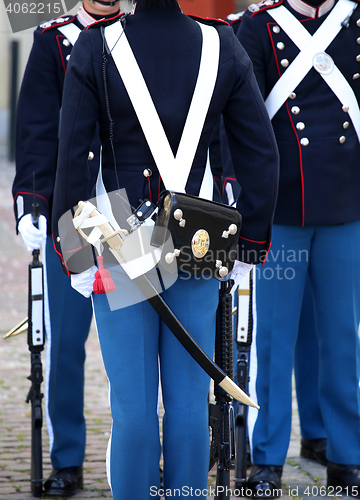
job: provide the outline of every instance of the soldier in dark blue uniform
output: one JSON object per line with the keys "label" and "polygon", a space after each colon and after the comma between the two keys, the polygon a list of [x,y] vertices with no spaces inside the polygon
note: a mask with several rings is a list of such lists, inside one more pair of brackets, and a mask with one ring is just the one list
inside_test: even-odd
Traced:
{"label": "soldier in dark blue uniform", "polygon": [[[16,174],[13,185],[14,204],[17,227],[29,251],[42,246],[42,259],[45,269],[45,295],[46,301],[45,316],[47,351],[45,397],[47,424],[49,434],[50,454],[53,470],[43,487],[47,495],[70,496],[83,486],[82,464],[85,452],[86,430],[83,412],[85,345],[92,317],[91,304],[71,288],[69,281],[59,268],[58,260],[52,241],[51,217],[58,147],[58,130],[64,78],[72,48],[79,34],[86,26],[107,15],[112,17],[119,12],[119,4],[115,2],[92,3],[85,0],[76,16],[69,15],[41,24],[34,33],[34,42],[22,82],[17,111],[16,164]],[[99,166],[99,140],[88,147],[87,163]],[[39,230],[32,223],[31,215],[34,198],[33,173],[35,173],[35,193],[40,213]],[[89,169],[85,183],[91,186]]]}
{"label": "soldier in dark blue uniform", "polygon": [[253,469],[247,482],[254,496],[278,496],[291,430],[292,371],[294,366],[294,352],[306,279],[309,274],[314,300],[316,324],[319,342],[319,392],[321,412],[327,434],[327,486],[355,497],[360,495],[360,460],[359,361],[360,268],[357,250],[360,243],[360,175],[359,164],[360,114],[359,109],[360,87],[360,8],[357,2],[328,0],[324,2],[295,0],[268,1],[251,5],[243,15],[237,35],[253,62],[255,72],[276,136],[280,154],[280,181],[271,252],[255,283],[257,311],[256,341],[259,373],[254,384],[261,409],[256,419],[252,434]]}
{"label": "soldier in dark blue uniform", "polygon": [[[311,286],[308,281],[305,289],[299,324],[299,328],[295,351],[295,361],[294,365],[298,408],[301,434],[301,444],[300,457],[311,459],[326,466],[326,433],[321,413],[318,391],[318,380],[319,368],[318,345]],[[233,168],[225,137],[221,134],[221,144],[223,171],[223,195],[227,203],[235,199],[240,188],[237,184],[233,174]],[[227,16],[226,20],[237,33],[244,11]],[[256,350],[252,350],[253,366],[257,366]],[[255,380],[255,375],[250,374],[250,380]],[[303,363],[305,358],[307,362]]]}
{"label": "soldier in dark blue uniform", "polygon": [[[296,390],[301,432],[301,457],[314,460],[324,465],[326,464],[326,433],[322,419],[318,393],[318,372],[319,368],[318,355],[318,344],[312,300],[311,284],[307,284],[299,324],[299,332],[295,352],[295,370]],[[236,180],[224,130],[222,126],[215,137],[220,137],[220,141],[213,139],[213,148],[218,154],[213,154],[216,175],[220,180],[223,203],[234,204],[240,191],[240,187]],[[238,31],[243,12],[229,15],[225,20],[233,27],[235,34]],[[249,374],[251,383],[255,380],[257,361],[255,348],[251,352],[252,361]],[[252,418],[256,418],[256,414],[251,413],[249,423],[252,428],[253,425]],[[236,356],[234,356],[234,369],[236,372]],[[306,358],[308,363],[303,363]],[[233,347],[236,351],[236,343]]]}
{"label": "soldier in dark blue uniform", "polygon": [[[236,173],[244,188],[237,205],[244,219],[239,244],[239,256],[244,268],[249,263],[256,264],[264,257],[270,244],[272,217],[277,195],[278,157],[274,136],[249,60],[230,27],[222,21],[193,19],[183,14],[176,0],[138,0],[135,14],[105,28],[122,34],[122,26],[148,87],[173,152],[177,151],[198,76],[203,29],[220,38],[220,58],[216,83],[186,187],[186,192],[197,196],[205,168],[210,137],[222,113],[224,117]],[[115,500],[157,498],[161,496],[158,468],[160,449],[157,409],[159,373],[159,360],[165,416],[163,426],[164,486],[168,496],[186,497],[196,490],[199,498],[206,498],[209,457],[208,404],[209,378],[189,355],[164,324],[148,302],[140,302],[125,308],[110,309],[106,295],[92,295],[102,353],[109,380],[113,428],[107,456],[109,482]],[[53,221],[55,246],[72,272],[72,284],[86,296],[91,294],[93,282],[92,260],[79,259],[75,268],[65,256],[70,250],[56,233],[59,218],[88,196],[86,188],[87,152],[98,123],[103,151],[102,161],[103,181],[108,193],[124,187],[132,207],[138,206],[138,199],[149,199],[156,204],[164,185],[124,85],[110,54],[106,54],[106,90],[104,86],[102,29],[106,23],[100,22],[82,33],[73,52],[66,76],[60,133],[59,160],[55,187]],[[176,282],[162,294],[175,313],[204,349],[212,356],[214,348],[215,316],[218,299],[218,282],[181,274]],[[117,293],[126,298],[134,286],[128,278]],[[113,153],[109,133],[109,123],[113,123]],[[134,481],[134,467],[140,472]]]}

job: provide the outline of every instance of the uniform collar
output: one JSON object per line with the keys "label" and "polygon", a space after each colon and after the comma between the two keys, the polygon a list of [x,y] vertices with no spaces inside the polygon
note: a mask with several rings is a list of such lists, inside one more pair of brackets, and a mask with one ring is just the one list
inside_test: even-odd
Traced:
{"label": "uniform collar", "polygon": [[154,11],[161,12],[170,12],[168,11],[177,12],[181,12],[181,9],[177,1],[172,4],[168,4],[164,6],[159,6],[145,7],[147,6],[136,5],[135,9],[135,13],[145,12],[156,12]]}
{"label": "uniform collar", "polygon": [[326,0],[321,4],[317,7],[314,7],[308,4],[301,0],[288,0],[289,5],[297,12],[309,18],[314,18],[312,19],[318,18],[329,12],[333,7],[335,3],[335,0]]}
{"label": "uniform collar", "polygon": [[85,27],[97,21],[96,20],[96,19],[91,16],[84,8],[82,4],[78,12],[77,13],[77,18],[80,23]]}

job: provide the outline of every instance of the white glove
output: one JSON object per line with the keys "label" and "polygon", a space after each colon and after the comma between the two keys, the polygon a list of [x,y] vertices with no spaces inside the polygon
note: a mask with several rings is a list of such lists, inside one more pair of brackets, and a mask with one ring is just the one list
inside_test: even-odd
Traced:
{"label": "white glove", "polygon": [[98,269],[96,266],[92,266],[92,267],[82,273],[76,274],[71,275],[71,285],[75,290],[81,294],[86,298],[90,297],[93,291],[93,285],[95,278],[95,274]]}
{"label": "white glove", "polygon": [[235,281],[235,282],[234,286],[237,287],[253,267],[253,264],[250,264],[235,260],[234,266],[231,272],[230,278]]}
{"label": "white glove", "polygon": [[18,224],[18,229],[24,242],[26,246],[28,251],[32,251],[35,249],[39,249],[41,245],[43,239],[45,239],[47,234],[47,221],[44,215],[39,215],[38,224],[39,228],[35,227],[33,223],[31,214],[27,214],[21,218]]}

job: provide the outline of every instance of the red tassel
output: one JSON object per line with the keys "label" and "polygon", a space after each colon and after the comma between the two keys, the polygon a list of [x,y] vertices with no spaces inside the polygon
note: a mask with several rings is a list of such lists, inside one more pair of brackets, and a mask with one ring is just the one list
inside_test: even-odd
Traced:
{"label": "red tassel", "polygon": [[103,259],[102,255],[97,257],[98,266],[98,270],[95,274],[95,280],[93,284],[93,292],[97,294],[109,293],[116,289],[115,283],[111,277],[110,271],[104,268],[103,263]]}

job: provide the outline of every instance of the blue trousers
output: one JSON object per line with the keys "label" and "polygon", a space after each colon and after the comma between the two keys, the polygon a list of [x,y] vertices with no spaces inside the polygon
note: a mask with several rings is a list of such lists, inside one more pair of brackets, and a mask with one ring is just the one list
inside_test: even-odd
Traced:
{"label": "blue trousers", "polygon": [[[301,436],[306,439],[313,439],[326,438],[326,433],[321,412],[318,387],[319,369],[319,352],[312,292],[310,281],[308,278],[306,282],[300,316],[298,335],[295,350],[294,370],[295,374],[296,390]],[[234,339],[233,351],[234,349],[234,374],[237,375],[237,344]],[[234,326],[234,337],[236,340],[237,332],[237,323]],[[233,403],[235,413],[237,405],[235,400]],[[252,377],[250,364],[250,378]]]}
{"label": "blue trousers", "polygon": [[256,336],[257,372],[254,396],[261,407],[251,434],[253,464],[284,465],[290,437],[292,406],[292,373],[294,365],[294,352],[298,332],[300,313],[306,280],[309,273],[314,300],[314,307],[319,345],[319,395],[321,411],[328,440],[327,459],[335,463],[360,465],[360,391],[359,387],[360,357],[358,329],[360,316],[360,264],[359,260],[360,236],[360,221],[344,225],[317,227],[274,226],[272,247],[265,266],[256,268],[255,290],[256,302]]}
{"label": "blue trousers", "polygon": [[[107,465],[109,483],[115,500],[130,498],[134,500],[144,500],[158,497],[159,487],[159,462],[161,449],[159,434],[159,419],[157,413],[159,370],[165,414],[162,424],[164,469],[164,490],[171,490],[170,497],[189,498],[190,487],[204,492],[197,498],[206,498],[209,458],[208,395],[210,379],[188,353],[165,325],[147,301],[111,311],[106,295],[93,295],[95,316],[104,364],[109,380],[110,405],[113,419],[112,433],[108,448]],[[206,352],[212,357],[214,351],[216,310],[218,302],[218,282],[213,279],[178,279],[175,284],[162,293],[163,297],[184,325]],[[118,294],[129,294],[132,283],[119,285],[117,280]]]}
{"label": "blue trousers", "polygon": [[319,350],[314,307],[313,294],[309,277],[306,281],[299,323],[298,336],[295,349],[295,357],[294,368],[298,409],[300,424],[301,436],[306,439],[311,439],[326,438],[326,432],[321,411],[319,396]]}
{"label": "blue trousers", "polygon": [[84,379],[85,343],[88,336],[92,315],[92,307],[90,299],[86,299],[71,287],[70,278],[63,273],[52,242],[52,238],[48,236],[46,244],[46,258],[45,262],[50,322],[46,321],[46,385],[45,400],[50,449],[50,454],[52,465],[56,469],[82,465],[85,453],[86,435],[86,427],[83,413],[84,405]]}

